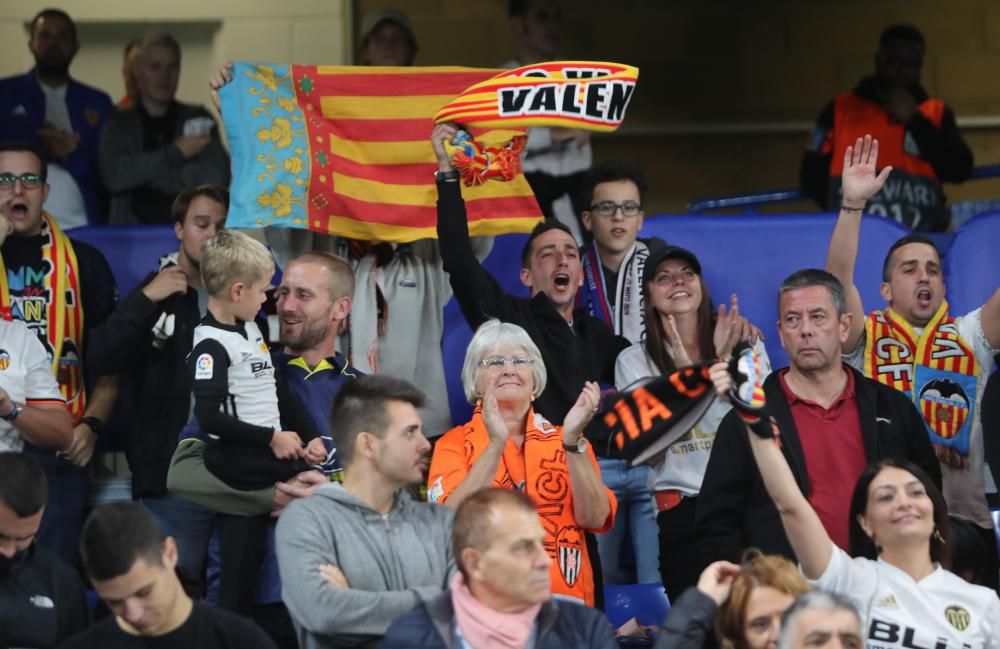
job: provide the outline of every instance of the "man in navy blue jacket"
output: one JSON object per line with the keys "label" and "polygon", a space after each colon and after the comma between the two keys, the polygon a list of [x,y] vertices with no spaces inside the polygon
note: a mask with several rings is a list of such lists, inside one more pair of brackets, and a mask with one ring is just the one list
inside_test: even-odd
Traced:
{"label": "man in navy blue jacket", "polygon": [[[105,92],[78,82],[69,76],[69,67],[79,48],[75,24],[67,13],[56,9],[44,9],[32,19],[29,47],[35,61],[35,67],[25,74],[0,80],[0,140],[12,140],[30,143],[42,149],[50,165],[54,163],[64,168],[75,181],[85,207],[87,219],[92,223],[104,221],[107,207],[105,193],[98,169],[98,153],[101,127],[113,107],[111,99]],[[72,193],[71,188],[56,188],[59,192]],[[64,218],[62,214],[53,214],[58,219]]]}
{"label": "man in navy blue jacket", "polygon": [[546,535],[532,501],[523,492],[489,487],[474,493],[462,502],[455,514],[452,531],[452,551],[458,569],[447,591],[395,620],[380,645],[382,649],[450,649],[465,646],[530,646],[536,649],[561,649],[567,647],[586,649],[610,649],[618,647],[608,620],[600,611],[552,597],[549,567],[552,560],[544,546]]}

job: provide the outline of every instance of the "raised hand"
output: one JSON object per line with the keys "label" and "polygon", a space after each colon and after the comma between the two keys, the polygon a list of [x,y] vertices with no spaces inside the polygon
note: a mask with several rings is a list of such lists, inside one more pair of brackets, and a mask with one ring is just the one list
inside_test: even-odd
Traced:
{"label": "raised hand", "polygon": [[684,346],[681,337],[677,328],[676,321],[673,315],[667,315],[667,321],[666,334],[670,345],[674,362],[677,367],[686,367],[692,365],[693,363]]}
{"label": "raised hand", "polygon": [[738,299],[736,294],[731,294],[730,308],[727,313],[725,304],[720,304],[718,308],[716,325],[713,334],[713,343],[717,358],[728,358],[743,332],[744,319],[739,315]]}
{"label": "raised hand", "polygon": [[213,104],[221,117],[221,101],[218,92],[221,87],[232,81],[232,76],[231,72],[233,65],[231,61],[226,63],[210,78],[209,83],[210,91]]}
{"label": "raised hand", "polygon": [[488,386],[482,401],[482,415],[490,441],[497,443],[503,446],[506,442],[509,436],[509,429],[506,422],[500,413],[499,406],[494,391],[494,382]]}
{"label": "raised hand", "polygon": [[453,167],[445,147],[445,141],[449,141],[454,140],[458,133],[458,127],[453,123],[448,123],[436,124],[431,135],[431,142],[438,164],[439,171],[452,171]]}
{"label": "raised hand", "polygon": [[858,138],[854,146],[848,146],[844,154],[844,162],[842,176],[843,206],[853,211],[860,211],[871,197],[879,191],[892,170],[892,166],[887,166],[877,173],[878,141],[867,135],[862,138]]}
{"label": "raised hand", "polygon": [[576,444],[586,426],[594,416],[600,401],[600,389],[597,382],[587,381],[576,402],[565,417],[563,427],[563,435],[564,443],[571,445]]}

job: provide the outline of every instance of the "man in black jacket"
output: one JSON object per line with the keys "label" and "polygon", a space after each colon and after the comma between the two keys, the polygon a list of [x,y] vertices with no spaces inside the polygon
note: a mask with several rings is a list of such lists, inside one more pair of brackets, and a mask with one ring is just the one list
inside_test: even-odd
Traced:
{"label": "man in black jacket", "polygon": [[[201,283],[200,264],[202,243],[224,226],[229,204],[228,190],[217,185],[202,185],[186,189],[177,196],[172,207],[175,232],[179,241],[179,250],[160,259],[160,271],[150,274],[119,305],[115,312],[92,333],[89,350],[92,366],[99,375],[122,375],[121,388],[126,417],[126,453],[132,474],[132,495],[149,509],[162,527],[182,545],[193,536],[207,539],[212,514],[167,493],[166,479],[170,461],[177,444],[179,432],[189,419],[191,405],[191,386],[184,362],[193,345],[193,332],[205,311],[207,296]],[[181,548],[181,574],[186,583],[198,584],[201,566],[184,563],[198,561],[205,553]]]}
{"label": "man in black jacket", "polygon": [[[851,326],[842,286],[836,278],[822,270],[811,269],[796,272],[783,282],[778,301],[780,339],[789,356],[790,367],[771,374],[764,384],[767,408],[780,430],[781,448],[801,488],[835,542],[847,550],[848,508],[856,479],[867,464],[887,458],[904,458],[918,465],[940,486],[941,471],[918,410],[904,394],[867,378],[841,362],[840,348]],[[738,561],[744,548],[750,547],[795,558],[782,527],[778,511],[765,490],[739,416],[732,410],[720,424],[703,482],[697,510],[697,534],[702,543],[702,559],[706,563],[718,560]]]}
{"label": "man in black jacket", "polygon": [[83,586],[75,571],[35,543],[47,498],[47,483],[45,474],[39,463],[30,456],[15,452],[2,452],[0,456],[0,647],[53,647],[87,627],[90,618]]}
{"label": "man in black jacket", "polygon": [[[521,262],[521,281],[530,291],[531,299],[509,295],[481,265],[471,247],[464,202],[461,195],[458,174],[453,168],[444,148],[444,141],[453,139],[457,132],[454,124],[437,125],[432,135],[432,144],[439,163],[437,175],[438,201],[438,233],[444,270],[448,272],[455,296],[470,327],[473,331],[490,317],[517,324],[525,329],[539,348],[549,373],[549,380],[544,391],[534,402],[533,408],[554,423],[561,424],[566,414],[576,401],[586,381],[601,381],[613,385],[615,360],[628,341],[615,335],[606,324],[576,306],[576,297],[583,281],[579,249],[567,227],[551,219],[536,226],[526,243]],[[607,454],[607,450],[594,447],[598,457]]]}

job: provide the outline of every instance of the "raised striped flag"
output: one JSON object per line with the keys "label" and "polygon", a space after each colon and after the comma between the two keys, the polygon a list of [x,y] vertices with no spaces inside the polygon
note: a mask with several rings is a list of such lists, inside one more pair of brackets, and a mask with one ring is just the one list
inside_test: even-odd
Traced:
{"label": "raised striped flag", "polygon": [[[436,191],[433,174],[437,166],[429,140],[435,113],[467,88],[501,71],[454,67],[399,68],[281,65],[236,63],[232,70],[233,80],[220,91],[225,128],[232,155],[232,198],[228,222],[230,227],[255,228],[270,226],[296,228],[366,240],[403,242],[436,237]],[[543,215],[523,174],[512,180],[462,188],[472,236],[529,231]],[[478,141],[500,143],[524,130],[471,130]]]}

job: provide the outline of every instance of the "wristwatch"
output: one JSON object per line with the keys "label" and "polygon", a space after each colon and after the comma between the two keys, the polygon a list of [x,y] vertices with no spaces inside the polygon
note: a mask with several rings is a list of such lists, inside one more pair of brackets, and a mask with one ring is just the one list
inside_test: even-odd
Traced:
{"label": "wristwatch", "polygon": [[79,423],[87,425],[95,435],[99,436],[103,430],[104,424],[100,419],[94,416],[86,416],[81,419]]}
{"label": "wristwatch", "polygon": [[14,403],[13,408],[8,414],[0,416],[0,420],[1,419],[11,424],[13,424],[23,409],[19,407]]}
{"label": "wristwatch", "polygon": [[434,172],[435,179],[437,183],[446,182],[457,182],[459,178],[459,173],[455,170],[442,171],[438,170]]}
{"label": "wristwatch", "polygon": [[576,444],[569,444],[563,443],[563,447],[566,452],[578,454],[585,454],[587,447],[587,441],[585,437],[581,436]]}

